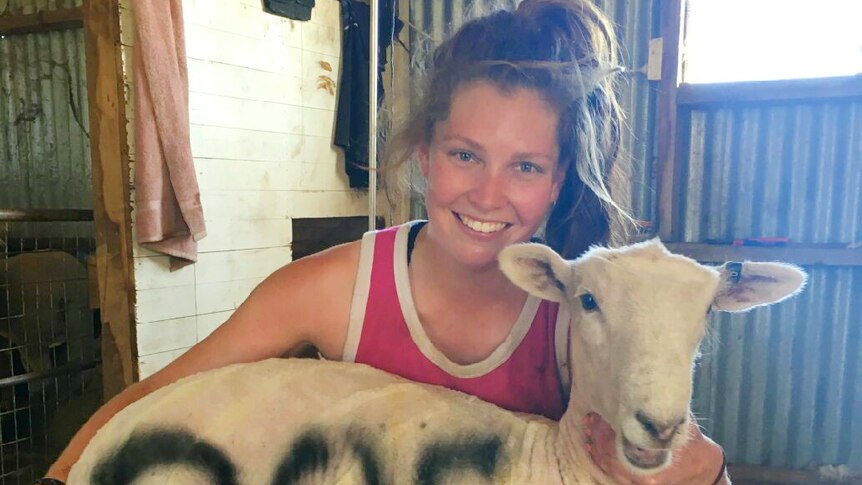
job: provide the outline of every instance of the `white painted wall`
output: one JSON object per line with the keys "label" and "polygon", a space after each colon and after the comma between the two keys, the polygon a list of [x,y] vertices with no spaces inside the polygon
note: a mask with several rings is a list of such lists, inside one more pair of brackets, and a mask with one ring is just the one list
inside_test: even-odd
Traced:
{"label": "white painted wall", "polygon": [[[134,244],[137,340],[141,379],[155,372],[221,325],[262,279],[291,260],[291,218],[367,215],[367,195],[349,189],[340,151],[331,145],[335,116],[341,48],[338,0],[318,0],[310,22],[299,22],[264,13],[259,0],[184,0],[184,19],[189,72],[191,142],[209,235],[199,243],[199,262],[170,273],[167,259]],[[122,45],[126,69],[127,105],[130,158],[135,160],[132,65],[133,45],[133,0],[121,0]]]}

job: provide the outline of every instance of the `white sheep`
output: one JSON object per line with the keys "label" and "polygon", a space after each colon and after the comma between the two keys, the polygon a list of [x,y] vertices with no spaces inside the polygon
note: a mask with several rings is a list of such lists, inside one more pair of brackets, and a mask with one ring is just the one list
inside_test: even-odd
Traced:
{"label": "white sheep", "polygon": [[235,365],[189,377],[160,390],[129,406],[101,429],[72,470],[68,484],[288,484],[292,483],[359,484],[513,483],[554,484],[606,483],[610,481],[593,465],[582,445],[581,417],[593,410],[603,416],[617,432],[619,457],[638,473],[652,473],[666,466],[674,449],[686,442],[692,389],[692,370],[701,339],[706,332],[708,310],[741,311],[782,300],[800,290],[806,275],[795,267],[778,263],[735,263],[713,269],[669,252],[656,240],[619,249],[594,248],[576,261],[565,261],[546,246],[531,244],[514,245],[500,253],[501,267],[511,280],[532,294],[560,302],[570,313],[571,401],[559,424],[544,418],[513,413],[458,392],[411,382],[362,365],[322,361],[274,359],[256,363]]}

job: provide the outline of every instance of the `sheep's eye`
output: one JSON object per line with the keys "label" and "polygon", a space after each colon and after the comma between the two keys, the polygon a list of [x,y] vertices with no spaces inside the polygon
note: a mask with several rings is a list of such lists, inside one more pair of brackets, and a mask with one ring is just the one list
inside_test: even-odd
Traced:
{"label": "sheep's eye", "polygon": [[586,293],[580,296],[581,303],[584,310],[589,312],[594,311],[598,309],[598,305],[596,301],[592,295],[588,293]]}

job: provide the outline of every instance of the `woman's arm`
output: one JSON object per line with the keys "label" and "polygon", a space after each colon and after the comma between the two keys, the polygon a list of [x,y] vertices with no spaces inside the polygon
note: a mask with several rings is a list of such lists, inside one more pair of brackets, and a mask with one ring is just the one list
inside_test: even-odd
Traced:
{"label": "woman's arm", "polygon": [[194,346],[163,369],[140,382],[131,385],[100,408],[75,435],[61,455],[46,473],[48,477],[64,480],[90,440],[101,427],[122,409],[152,392],[186,376],[236,363],[257,361],[283,355],[304,343],[311,343],[329,359],[340,359],[349,320],[349,313],[359,256],[359,242],[353,242],[310,256],[289,264],[275,272],[260,284],[226,322],[205,339]]}

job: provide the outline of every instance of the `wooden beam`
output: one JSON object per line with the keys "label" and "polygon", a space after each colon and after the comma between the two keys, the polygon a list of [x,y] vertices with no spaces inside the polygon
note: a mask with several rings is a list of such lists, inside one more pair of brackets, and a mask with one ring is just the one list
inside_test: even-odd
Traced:
{"label": "wooden beam", "polygon": [[860,476],[854,475],[847,481],[836,482],[821,476],[816,472],[812,471],[750,465],[740,465],[728,464],[728,473],[734,485],[777,485],[781,484],[818,485],[823,485],[841,483],[859,483]]}
{"label": "wooden beam", "polygon": [[681,84],[677,94],[678,105],[693,107],[705,105],[719,105],[739,103],[804,101],[830,99],[862,98],[862,76],[770,81],[744,82],[704,84]]}
{"label": "wooden beam", "polygon": [[0,221],[93,221],[93,211],[88,209],[0,209]]}
{"label": "wooden beam", "polygon": [[73,7],[53,10],[41,10],[32,14],[8,14],[0,15],[0,36],[44,32],[83,27],[83,7]]}
{"label": "wooden beam", "polygon": [[96,260],[99,284],[102,325],[103,388],[106,400],[138,379],[134,318],[135,298],[134,290],[130,198],[129,165],[120,41],[119,0],[84,0],[85,34],[90,121],[90,136],[94,205],[94,219],[97,245]]}
{"label": "wooden beam", "polygon": [[670,251],[685,255],[702,262],[708,262],[719,263],[727,261],[741,261],[745,260],[760,261],[782,261],[804,266],[820,265],[831,266],[862,266],[862,248],[849,249],[845,247],[830,245],[792,245],[776,247],[742,246],[690,243],[664,243]]}
{"label": "wooden beam", "polygon": [[678,199],[678,170],[676,157],[677,143],[677,92],[681,71],[681,55],[683,12],[685,0],[666,0],[661,2],[662,63],[657,102],[657,163],[659,203],[658,212],[658,232],[662,239],[668,240],[673,239],[678,225],[676,208]]}

